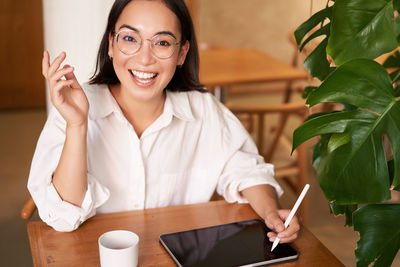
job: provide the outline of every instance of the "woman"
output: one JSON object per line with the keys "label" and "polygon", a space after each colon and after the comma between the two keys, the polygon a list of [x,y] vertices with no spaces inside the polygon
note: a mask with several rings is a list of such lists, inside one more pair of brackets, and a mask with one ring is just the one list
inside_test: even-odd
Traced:
{"label": "woman", "polygon": [[192,22],[183,0],[117,0],[111,9],[106,30],[101,42],[95,75],[89,84],[82,88],[77,81],[70,66],[60,67],[66,56],[63,52],[50,64],[49,54],[45,51],[43,59],[43,74],[48,81],[51,92],[51,99],[55,107],[51,112],[39,140],[32,164],[28,186],[43,220],[58,231],[71,231],[97,212],[102,213],[204,202],[208,201],[215,190],[229,202],[248,202],[274,232],[268,234],[272,242],[278,234],[282,242],[290,242],[296,238],[300,226],[296,217],[285,231],[283,223],[290,211],[278,209],[277,196],[283,192],[273,177],[273,166],[264,163],[251,139],[237,119],[211,95],[204,91],[198,80],[198,52]]}

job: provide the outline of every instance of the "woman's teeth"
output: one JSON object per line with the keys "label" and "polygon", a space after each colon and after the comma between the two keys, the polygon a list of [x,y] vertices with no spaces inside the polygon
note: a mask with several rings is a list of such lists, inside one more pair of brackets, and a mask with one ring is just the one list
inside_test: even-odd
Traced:
{"label": "woman's teeth", "polygon": [[151,79],[155,77],[156,75],[156,73],[141,72],[133,70],[131,72],[136,78],[141,79]]}

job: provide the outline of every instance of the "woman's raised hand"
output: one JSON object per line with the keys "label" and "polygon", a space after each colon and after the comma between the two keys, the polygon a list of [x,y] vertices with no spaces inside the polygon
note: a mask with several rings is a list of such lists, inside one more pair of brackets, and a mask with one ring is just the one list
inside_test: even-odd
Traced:
{"label": "woman's raised hand", "polygon": [[79,84],[73,72],[74,68],[68,65],[66,65],[60,68],[61,64],[66,58],[66,53],[62,52],[50,65],[50,57],[48,51],[44,51],[42,63],[42,72],[48,83],[49,84],[51,100],[53,104],[66,121],[68,126],[82,126],[87,123],[89,106],[87,98],[82,88]]}

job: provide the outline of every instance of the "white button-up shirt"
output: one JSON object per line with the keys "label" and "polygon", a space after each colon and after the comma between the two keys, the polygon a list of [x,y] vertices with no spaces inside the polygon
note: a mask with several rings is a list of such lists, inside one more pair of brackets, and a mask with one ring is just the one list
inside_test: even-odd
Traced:
{"label": "white button-up shirt", "polygon": [[209,201],[215,190],[229,202],[247,202],[240,193],[243,189],[260,184],[269,184],[276,188],[278,195],[282,195],[282,190],[274,178],[273,166],[264,162],[251,138],[236,117],[211,94],[194,91],[188,92],[168,92],[162,115],[145,130],[139,139],[131,124],[127,121],[106,85],[85,85],[84,89],[90,104],[87,136],[88,188],[81,207],[76,206],[61,199],[52,183],[52,176],[58,164],[64,144],[66,123],[56,109],[52,109],[39,139],[32,163],[28,184],[28,188],[38,208],[41,219],[58,231],[70,231],[75,229],[83,222],[96,213],[103,213],[197,203]]}

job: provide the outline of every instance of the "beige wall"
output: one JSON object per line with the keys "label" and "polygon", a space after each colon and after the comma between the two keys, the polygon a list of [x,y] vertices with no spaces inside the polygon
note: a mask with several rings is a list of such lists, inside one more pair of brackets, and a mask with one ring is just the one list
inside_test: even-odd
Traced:
{"label": "beige wall", "polygon": [[274,56],[277,58],[289,63],[294,50],[293,46],[288,42],[288,34],[310,16],[311,8],[313,13],[321,9],[326,4],[326,0],[198,0],[198,17],[199,21],[198,30],[198,37],[200,41],[210,43],[217,44],[229,47],[249,47],[254,48]]}
{"label": "beige wall", "polygon": [[[67,56],[63,64],[69,64],[75,68],[74,72],[78,80],[81,84],[87,82],[93,74],[99,45],[106,26],[108,15],[114,0],[42,0],[43,6],[43,14],[44,48],[49,51],[51,59],[59,55],[62,51],[66,52]],[[46,100],[48,110],[52,105],[50,99],[49,90],[46,82]],[[70,19],[72,13],[74,18]]]}

